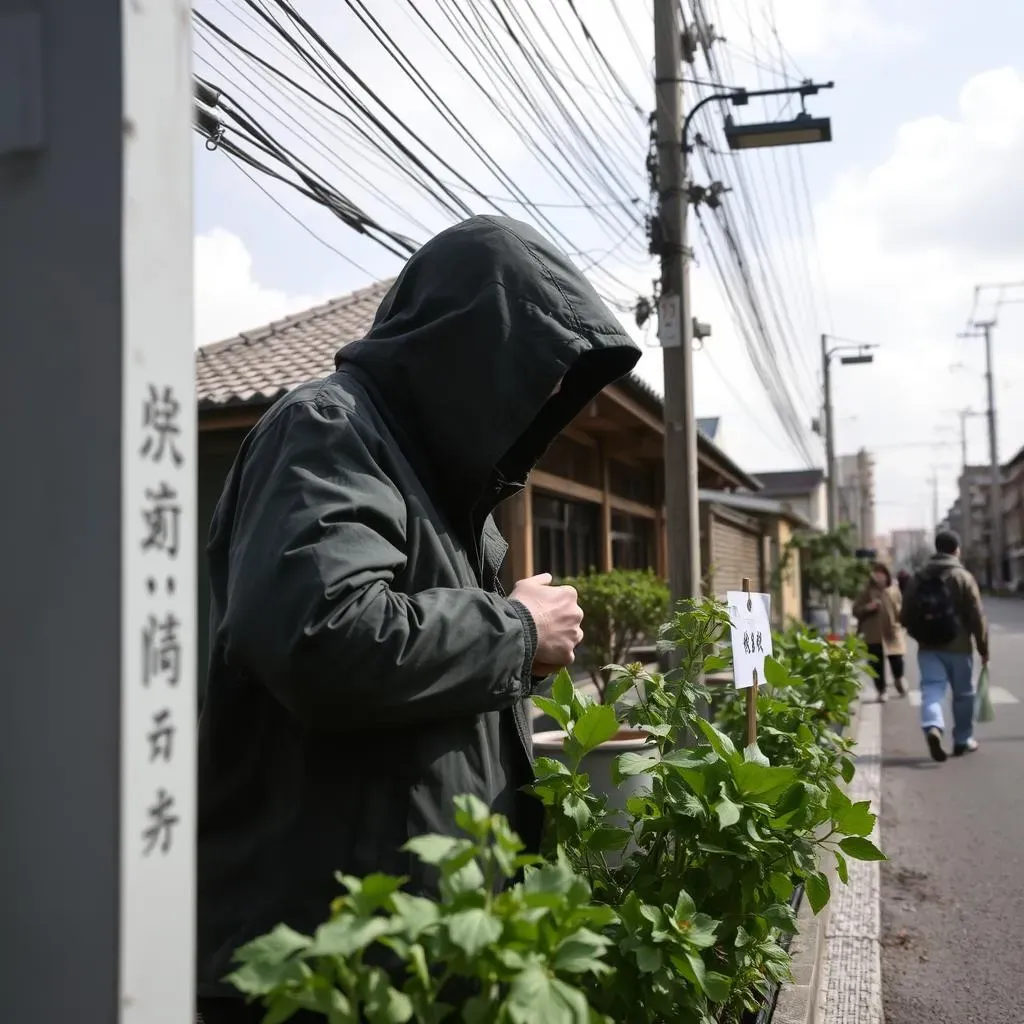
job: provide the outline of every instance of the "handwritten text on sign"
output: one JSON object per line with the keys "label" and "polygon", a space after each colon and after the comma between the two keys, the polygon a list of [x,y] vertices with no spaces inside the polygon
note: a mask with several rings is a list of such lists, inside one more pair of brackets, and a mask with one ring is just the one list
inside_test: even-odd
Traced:
{"label": "handwritten text on sign", "polygon": [[765,659],[773,654],[770,619],[770,595],[761,593],[747,593],[740,591],[729,591],[727,597],[731,626],[731,643],[733,658],[735,688],[747,688],[764,680],[763,668]]}

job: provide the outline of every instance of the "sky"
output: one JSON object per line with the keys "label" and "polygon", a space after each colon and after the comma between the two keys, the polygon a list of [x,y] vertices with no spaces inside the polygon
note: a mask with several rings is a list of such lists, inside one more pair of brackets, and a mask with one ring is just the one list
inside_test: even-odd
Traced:
{"label": "sky", "polygon": [[[693,181],[706,185],[713,175],[731,189],[723,195],[768,335],[751,332],[720,214],[705,210],[691,231],[693,312],[714,331],[693,356],[697,414],[722,417],[726,452],[752,472],[824,464],[820,441],[808,428],[821,407],[821,333],[877,346],[872,365],[836,367],[833,377],[837,450],[867,449],[875,455],[878,529],[931,525],[935,478],[942,513],[954,498],[960,457],[959,408],[986,409],[984,341],[958,337],[973,319],[992,319],[999,453],[1004,462],[1024,444],[1024,409],[1012,401],[1024,383],[1024,287],[975,291],[977,284],[1024,281],[1024,60],[1024,5],[976,0],[969,12],[947,0],[707,0],[701,5],[721,38],[710,50],[721,81],[750,89],[776,87],[805,77],[836,84],[807,101],[808,112],[832,119],[833,142],[826,145],[729,155],[717,134],[728,107],[712,108],[696,125],[710,144],[693,153]],[[408,145],[470,210],[493,213],[492,202],[555,233],[645,349],[638,372],[660,392],[662,379],[655,323],[637,329],[630,309],[657,277],[641,221],[650,208],[645,115],[653,106],[651,0],[577,0],[575,5],[605,60],[589,49],[567,0],[515,4],[546,54],[548,77],[520,62],[516,89],[486,82],[500,61],[522,59],[510,35],[483,68],[443,13],[457,8],[499,29],[493,5],[476,0],[375,0],[372,15],[490,157],[488,163],[457,137],[359,19],[360,1],[300,0],[297,9],[366,86],[420,136],[413,142],[345,75],[341,81]],[[358,234],[323,207],[257,171],[246,176],[223,150],[211,151],[196,138],[196,332],[200,344],[232,335],[397,273],[403,260]],[[278,8],[274,0],[199,0],[196,10],[224,32],[306,85],[313,99],[260,69],[203,24],[197,29],[195,69],[380,224],[419,243],[457,218],[409,183],[410,159],[386,159],[351,129],[349,102],[312,76],[253,12]],[[506,123],[500,111],[523,110],[518,82],[532,90],[532,115],[554,127],[549,140]],[[731,109],[738,122],[791,117],[799,108],[785,96]],[[988,439],[984,416],[966,419],[969,461],[987,461]],[[566,162],[589,175],[573,192],[566,183]],[[683,75],[706,81],[711,72],[702,58]],[[458,53],[483,87],[478,89],[441,43]],[[683,84],[684,103],[694,103],[707,87]],[[552,95],[540,88],[553,74],[563,90]],[[539,210],[506,201],[525,194]],[[439,32],[431,37],[415,9]]]}

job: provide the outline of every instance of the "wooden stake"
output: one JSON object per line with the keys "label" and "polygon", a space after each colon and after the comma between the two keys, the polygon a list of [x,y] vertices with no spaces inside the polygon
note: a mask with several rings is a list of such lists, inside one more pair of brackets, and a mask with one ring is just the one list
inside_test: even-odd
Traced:
{"label": "wooden stake", "polygon": [[[752,686],[746,690],[747,734],[747,746],[751,746],[757,743],[757,702],[759,681],[756,668],[753,673],[753,679]],[[742,578],[742,590],[747,596],[747,610],[750,611],[752,607],[752,600],[750,596],[750,578]]]}

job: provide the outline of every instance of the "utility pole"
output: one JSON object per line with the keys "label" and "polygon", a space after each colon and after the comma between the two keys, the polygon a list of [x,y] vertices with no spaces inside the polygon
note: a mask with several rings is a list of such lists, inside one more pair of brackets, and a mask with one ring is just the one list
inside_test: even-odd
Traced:
{"label": "utility pole", "polygon": [[673,601],[699,596],[701,581],[696,420],[693,399],[692,322],[689,291],[689,250],[687,244],[688,201],[681,93],[682,62],[681,28],[676,0],[654,0],[656,106],[655,123],[658,157],[659,216],[664,244],[662,255],[659,335],[663,351],[665,439],[665,488],[669,581]]}
{"label": "utility pole", "polygon": [[185,0],[142,3],[125,0],[0,0],[0,305],[4,318],[4,373],[0,379],[0,452],[14,484],[3,503],[0,557],[8,596],[0,622],[0,664],[6,726],[0,749],[0,799],[4,830],[0,859],[6,929],[13,938],[0,962],[4,1020],[101,1024],[181,1024],[194,1019],[196,416],[193,316],[191,4]]}
{"label": "utility pole", "polygon": [[[838,488],[835,445],[834,413],[832,393],[831,364],[831,354],[828,348],[828,335],[821,334],[821,342],[824,406],[827,489],[827,524],[829,533],[834,534],[838,524]],[[840,614],[840,596],[836,593],[830,596],[829,610],[830,630],[834,635],[838,630]]]}
{"label": "utility pole", "polygon": [[991,539],[991,566],[990,585],[997,591],[1003,581],[1003,528],[1001,467],[999,462],[994,384],[992,343],[991,333],[995,321],[986,321],[975,325],[982,330],[985,346],[987,400],[988,404],[987,411],[991,481],[990,513],[991,517],[990,535]]}
{"label": "utility pole", "polygon": [[970,567],[972,539],[972,503],[970,482],[968,478],[968,464],[967,423],[968,419],[977,415],[970,407],[958,411],[960,425],[961,469],[959,493],[961,508],[961,540],[962,554],[964,563]]}
{"label": "utility pole", "polygon": [[932,490],[932,516],[933,530],[937,532],[940,520],[939,509],[938,475],[937,470],[933,467],[931,476],[928,478],[928,482],[931,486]]}

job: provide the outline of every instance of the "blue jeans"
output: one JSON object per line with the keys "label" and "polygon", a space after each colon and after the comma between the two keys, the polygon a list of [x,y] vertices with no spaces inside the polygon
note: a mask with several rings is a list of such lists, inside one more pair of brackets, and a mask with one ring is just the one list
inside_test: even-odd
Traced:
{"label": "blue jeans", "polygon": [[973,681],[973,655],[921,649],[917,655],[921,682],[921,725],[923,729],[937,728],[944,731],[943,705],[948,683],[952,690],[954,727],[953,740],[956,745],[965,744],[973,735],[975,696]]}

